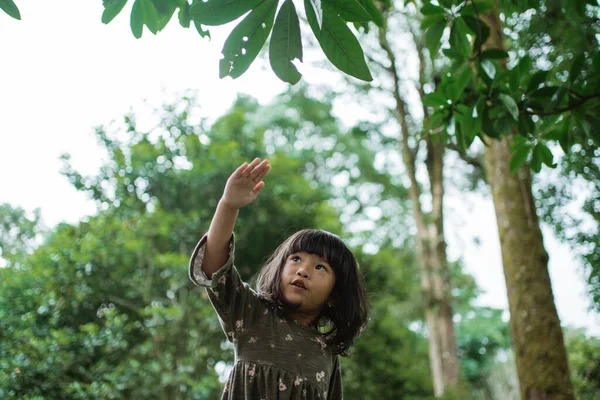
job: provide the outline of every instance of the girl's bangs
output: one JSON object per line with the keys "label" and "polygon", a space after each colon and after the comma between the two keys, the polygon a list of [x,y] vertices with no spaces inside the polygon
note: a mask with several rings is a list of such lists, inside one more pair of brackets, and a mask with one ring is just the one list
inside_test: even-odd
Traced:
{"label": "girl's bangs", "polygon": [[297,233],[291,242],[289,246],[286,258],[291,254],[303,251],[323,257],[336,271],[341,267],[344,254],[349,251],[343,242],[340,238],[328,232],[319,230],[305,230]]}

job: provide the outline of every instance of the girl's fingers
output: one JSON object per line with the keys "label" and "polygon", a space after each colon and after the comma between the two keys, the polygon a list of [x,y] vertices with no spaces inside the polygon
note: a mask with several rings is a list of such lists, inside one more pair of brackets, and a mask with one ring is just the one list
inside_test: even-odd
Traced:
{"label": "girl's fingers", "polygon": [[266,170],[268,166],[268,160],[264,160],[252,170],[250,174],[250,178],[256,181],[261,180],[264,175]]}
{"label": "girl's fingers", "polygon": [[257,180],[262,180],[267,174],[270,170],[271,166],[267,163],[263,168],[260,173],[256,179]]}
{"label": "girl's fingers", "polygon": [[254,187],[252,191],[255,195],[259,195],[257,194],[263,189],[265,185],[263,181],[257,183]]}
{"label": "girl's fingers", "polygon": [[249,177],[251,173],[260,162],[260,160],[259,158],[255,158],[248,166],[246,170],[243,172],[241,176],[245,177]]}
{"label": "girl's fingers", "polygon": [[241,176],[246,170],[248,166],[248,164],[249,163],[245,162],[241,165],[233,172],[232,177],[237,178]]}

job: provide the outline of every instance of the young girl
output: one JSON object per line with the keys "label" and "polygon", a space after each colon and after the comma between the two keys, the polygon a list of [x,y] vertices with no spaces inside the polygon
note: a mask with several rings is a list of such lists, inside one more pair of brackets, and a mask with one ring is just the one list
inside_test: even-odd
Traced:
{"label": "young girl", "polygon": [[234,246],[233,229],[239,210],[253,201],[264,186],[263,179],[271,167],[266,160],[256,159],[249,164],[244,163],[229,178],[208,232],[200,241],[193,253],[190,264],[190,278],[195,284],[205,287],[228,339],[234,344],[235,362],[221,399],[342,399],[341,377],[338,355],[346,355],[348,349],[366,324],[369,307],[362,279],[354,256],[338,236],[321,230],[303,230],[290,237],[275,251],[259,274],[256,292],[242,282],[233,264]]}

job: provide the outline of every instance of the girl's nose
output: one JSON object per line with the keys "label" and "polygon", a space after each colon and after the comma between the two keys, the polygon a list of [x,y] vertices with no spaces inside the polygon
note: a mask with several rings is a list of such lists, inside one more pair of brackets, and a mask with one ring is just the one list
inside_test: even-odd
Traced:
{"label": "girl's nose", "polygon": [[297,272],[297,276],[298,275],[304,278],[308,278],[308,276],[307,272],[303,269],[299,269]]}

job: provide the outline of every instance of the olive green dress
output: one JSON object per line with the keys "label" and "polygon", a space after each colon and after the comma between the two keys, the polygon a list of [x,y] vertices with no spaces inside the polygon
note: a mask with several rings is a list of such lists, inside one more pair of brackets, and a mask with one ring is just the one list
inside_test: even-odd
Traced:
{"label": "olive green dress", "polygon": [[195,284],[206,288],[210,300],[218,315],[222,327],[229,341],[233,343],[235,351],[235,361],[221,399],[233,400],[316,399],[342,399],[341,375],[338,357],[326,343],[323,336],[318,330],[298,323],[265,301],[241,279],[234,265],[234,241],[232,236],[228,261],[208,280],[202,270],[202,264],[206,240],[205,235],[195,248],[190,263],[190,278]]}

